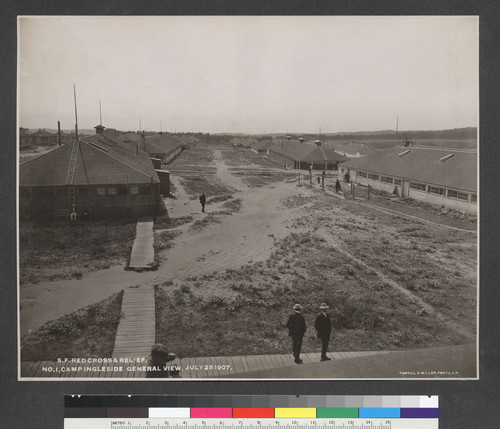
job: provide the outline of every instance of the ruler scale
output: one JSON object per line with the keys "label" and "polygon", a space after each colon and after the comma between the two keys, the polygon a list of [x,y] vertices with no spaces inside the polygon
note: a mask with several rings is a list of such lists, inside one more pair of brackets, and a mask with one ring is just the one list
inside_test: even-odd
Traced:
{"label": "ruler scale", "polygon": [[235,429],[438,429],[438,419],[439,413],[437,396],[286,396],[279,395],[275,396],[221,396],[180,396],[116,395],[112,396],[69,395],[65,396],[65,412],[64,425],[65,429],[208,429],[216,428]]}

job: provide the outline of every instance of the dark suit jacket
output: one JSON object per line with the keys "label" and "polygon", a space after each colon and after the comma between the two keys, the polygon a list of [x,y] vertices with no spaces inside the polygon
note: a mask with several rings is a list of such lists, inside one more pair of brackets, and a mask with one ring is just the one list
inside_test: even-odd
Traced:
{"label": "dark suit jacket", "polygon": [[317,332],[319,338],[322,338],[329,337],[331,332],[331,322],[330,317],[328,314],[324,315],[323,313],[319,313],[315,321],[315,328]]}
{"label": "dark suit jacket", "polygon": [[291,336],[302,337],[306,331],[306,326],[304,317],[299,313],[293,313],[295,314],[290,315],[286,326],[289,328],[289,336]]}

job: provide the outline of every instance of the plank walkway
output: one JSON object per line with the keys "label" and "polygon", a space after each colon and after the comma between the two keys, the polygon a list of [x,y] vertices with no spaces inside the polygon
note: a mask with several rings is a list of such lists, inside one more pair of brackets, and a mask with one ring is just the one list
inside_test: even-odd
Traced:
{"label": "plank walkway", "polygon": [[131,269],[149,269],[155,264],[154,257],[155,257],[153,243],[154,243],[153,222],[152,218],[146,218],[142,219],[139,219],[136,226],[136,235],[132,249],[130,258],[129,267]]}
{"label": "plank walkway", "polygon": [[[145,371],[142,367],[147,364],[151,342],[141,355],[137,346],[133,351],[125,352],[120,356],[113,354],[117,362],[101,362],[89,363],[42,361],[27,361],[21,362],[21,378],[44,378],[48,377],[79,378],[130,378],[141,379],[145,378]],[[264,355],[230,356],[182,358],[168,363],[169,366],[177,366],[181,368],[181,377],[187,379],[200,378],[218,378],[222,376],[283,367],[296,366],[292,354],[269,354]],[[331,352],[327,354],[333,361],[338,360],[400,352],[386,351],[362,351],[360,352]],[[301,353],[304,365],[320,361],[320,352],[316,353]]]}
{"label": "plank walkway", "polygon": [[149,356],[151,347],[155,342],[155,305],[154,288],[151,286],[125,288],[122,303],[122,316],[118,325],[112,358],[146,358]]}

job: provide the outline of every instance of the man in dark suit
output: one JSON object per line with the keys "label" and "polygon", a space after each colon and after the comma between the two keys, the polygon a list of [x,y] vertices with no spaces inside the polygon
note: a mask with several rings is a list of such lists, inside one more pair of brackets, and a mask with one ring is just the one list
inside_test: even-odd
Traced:
{"label": "man in dark suit", "polygon": [[296,303],[293,307],[294,311],[294,314],[290,315],[286,326],[287,326],[289,330],[289,334],[292,338],[294,361],[297,364],[302,364],[303,361],[300,359],[300,355],[304,333],[306,332],[306,326],[304,318],[301,314],[301,305]]}
{"label": "man in dark suit", "polygon": [[321,341],[322,345],[321,356],[321,361],[332,360],[326,356],[331,332],[331,321],[329,316],[326,311],[329,308],[326,303],[321,303],[320,308],[321,312],[317,316],[315,322],[315,328],[317,332],[317,336]]}
{"label": "man in dark suit", "polygon": [[202,212],[205,212],[206,197],[204,193],[202,193],[202,194],[199,198],[200,203],[202,207]]}

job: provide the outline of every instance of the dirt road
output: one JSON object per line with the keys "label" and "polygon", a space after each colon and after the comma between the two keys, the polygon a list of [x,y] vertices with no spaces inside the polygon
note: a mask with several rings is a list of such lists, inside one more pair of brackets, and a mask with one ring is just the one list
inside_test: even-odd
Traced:
{"label": "dirt road", "polygon": [[[182,318],[186,302],[198,304],[197,314],[206,315],[209,311],[203,306],[213,298],[227,298],[226,306],[238,308],[239,302],[245,302],[245,308],[256,304],[263,295],[263,302],[276,305],[269,310],[279,313],[282,302],[300,291],[300,285],[304,286],[304,299],[314,299],[317,295],[334,293],[321,289],[332,283],[337,301],[345,296],[347,309],[351,300],[355,300],[354,311],[363,310],[368,324],[384,316],[393,328],[385,330],[385,342],[373,344],[371,331],[358,327],[338,332],[347,347],[393,347],[404,341],[413,345],[412,337],[418,337],[417,344],[441,343],[448,334],[450,345],[475,339],[476,272],[475,239],[469,231],[442,228],[435,222],[421,221],[359,201],[348,201],[308,185],[297,187],[296,173],[260,163],[257,157],[230,149],[221,150],[205,147],[172,165],[172,179],[178,198],[165,201],[171,219],[189,218],[188,222],[172,228],[179,234],[174,239],[174,246],[161,252],[162,261],[157,271],[137,273],[118,267],[87,274],[80,280],[55,281],[22,287],[21,333],[40,327],[43,323],[104,299],[121,289],[138,285],[163,285],[162,292],[168,295],[170,302],[181,297],[181,304],[167,309],[159,324],[165,332],[173,332],[166,325]],[[281,351],[281,331],[276,321],[282,313],[273,315],[271,320],[255,327],[254,348],[258,349],[264,330],[272,346]],[[209,192],[206,213],[202,213],[196,192],[215,183]],[[227,268],[241,270],[247,268],[245,283],[223,274]],[[241,206],[229,213],[225,208],[226,202],[241,201]],[[189,163],[198,158],[211,161],[192,170]],[[235,326],[219,328],[219,332],[241,335]],[[232,309],[231,316],[246,321],[244,311]],[[207,327],[201,321],[198,330],[190,320],[189,330],[201,331]],[[181,333],[177,347],[185,344],[185,334]],[[378,309],[366,303],[377,298]],[[437,325],[441,336],[435,340]],[[176,339],[169,337],[166,341],[175,343]],[[195,347],[203,349],[198,340]],[[279,295],[286,287],[289,292]],[[213,344],[221,344],[217,337]]]}
{"label": "dirt road", "polygon": [[[113,267],[107,270],[89,273],[80,280],[70,280],[50,281],[22,287],[20,299],[21,305],[21,334],[34,330],[49,321],[104,299],[122,289],[140,284],[157,283],[190,275],[198,275],[228,268],[236,268],[249,262],[262,261],[268,258],[273,248],[274,240],[283,237],[287,231],[283,223],[292,216],[290,210],[280,205],[280,198],[297,193],[295,188],[283,182],[268,188],[250,188],[232,174],[228,169],[220,151],[216,151],[214,161],[218,178],[236,190],[232,197],[242,199],[242,206],[239,212],[229,216],[223,216],[220,223],[211,223],[201,230],[190,230],[188,224],[180,227],[182,233],[176,240],[175,246],[165,253],[166,260],[162,263],[157,271],[138,273],[131,271],[125,271],[123,267]],[[177,199],[166,200],[167,210],[176,217],[192,216],[194,220],[199,220],[220,208],[221,203],[207,206],[207,213],[201,213],[199,202],[189,198],[176,178],[172,177],[177,193]]]}

